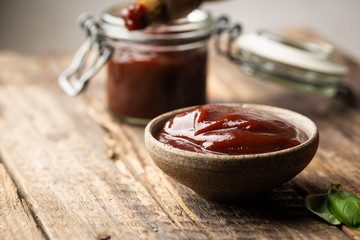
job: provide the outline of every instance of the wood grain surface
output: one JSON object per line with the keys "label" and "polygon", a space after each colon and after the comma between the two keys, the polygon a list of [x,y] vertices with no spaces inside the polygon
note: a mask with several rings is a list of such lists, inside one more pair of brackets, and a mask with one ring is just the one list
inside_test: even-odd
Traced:
{"label": "wood grain surface", "polygon": [[25,239],[44,239],[42,235],[41,230],[37,226],[25,200],[21,198],[18,194],[16,187],[12,181],[4,168],[3,164],[0,164],[0,220],[0,239],[16,239],[20,240]]}
{"label": "wood grain surface", "polygon": [[[159,170],[148,155],[143,142],[143,128],[124,124],[116,120],[106,109],[104,71],[100,72],[92,81],[86,93],[73,99],[65,95],[57,84],[57,76],[71,61],[72,54],[30,55],[2,51],[0,55],[0,150],[1,157],[0,172],[0,239],[209,239],[360,239],[360,233],[349,228],[331,226],[308,212],[303,204],[306,194],[326,192],[330,180],[342,182],[342,189],[360,195],[360,114],[357,106],[349,107],[339,98],[329,98],[296,92],[271,83],[245,76],[236,65],[211,51],[208,87],[209,102],[242,102],[261,103],[288,108],[309,116],[316,122],[320,131],[320,147],[314,159],[306,169],[292,180],[249,204],[237,205],[224,205],[206,201],[187,188],[174,181]],[[343,58],[351,68],[351,73],[347,81],[358,96],[360,71],[359,65],[347,58]]]}

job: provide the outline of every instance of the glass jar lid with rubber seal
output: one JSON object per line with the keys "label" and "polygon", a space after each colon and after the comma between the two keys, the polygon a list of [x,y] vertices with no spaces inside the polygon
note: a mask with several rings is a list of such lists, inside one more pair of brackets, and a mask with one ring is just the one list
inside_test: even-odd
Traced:
{"label": "glass jar lid with rubber seal", "polygon": [[[315,94],[332,97],[340,93],[346,95],[350,98],[352,97],[351,89],[343,83],[343,79],[348,75],[349,70],[341,61],[336,54],[333,45],[323,40],[308,36],[303,36],[284,30],[262,30],[243,34],[240,24],[230,25],[227,17],[222,17],[217,20],[218,28],[216,46],[219,52],[226,55],[230,59],[238,63],[242,70],[246,74],[260,79],[269,80],[290,88]],[[220,46],[220,35],[228,35],[228,40],[226,48]]]}
{"label": "glass jar lid with rubber seal", "polygon": [[[151,119],[165,112],[179,108],[206,103],[206,89],[208,44],[213,28],[213,22],[209,13],[196,9],[183,18],[166,24],[152,25],[143,30],[129,31],[125,26],[124,21],[121,17],[121,10],[127,5],[117,5],[106,10],[98,21],[86,14],[80,16],[79,21],[81,25],[87,32],[88,37],[76,54],[70,67],[61,73],[59,77],[59,84],[68,95],[75,96],[82,92],[86,87],[91,77],[106,64],[107,70],[106,90],[107,94],[107,106],[112,113],[127,123],[140,125],[144,125]],[[90,51],[94,56],[90,57]]]}

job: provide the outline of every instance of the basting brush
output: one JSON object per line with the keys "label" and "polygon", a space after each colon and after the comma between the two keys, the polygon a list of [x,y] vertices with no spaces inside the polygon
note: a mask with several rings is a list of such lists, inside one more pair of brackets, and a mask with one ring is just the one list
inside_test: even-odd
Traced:
{"label": "basting brush", "polygon": [[125,22],[126,27],[130,30],[135,30],[142,29],[153,23],[160,22],[165,22],[173,20],[184,16],[200,5],[204,0],[137,0],[136,2],[132,3],[122,10],[121,14]]}

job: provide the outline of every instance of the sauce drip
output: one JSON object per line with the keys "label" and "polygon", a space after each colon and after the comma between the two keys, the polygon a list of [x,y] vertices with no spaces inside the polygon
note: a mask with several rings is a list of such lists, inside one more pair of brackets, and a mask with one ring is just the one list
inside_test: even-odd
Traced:
{"label": "sauce drip", "polygon": [[156,137],[159,141],[177,148],[190,151],[202,153],[227,154],[231,155],[264,153],[276,151],[293,147],[299,145],[305,134],[298,131],[294,126],[282,119],[272,114],[239,107],[208,104],[192,109],[177,115],[165,123],[163,127]]}
{"label": "sauce drip", "polygon": [[129,30],[137,30],[142,29],[148,26],[147,12],[145,6],[136,2],[129,5],[121,11],[121,15],[125,23],[126,28]]}

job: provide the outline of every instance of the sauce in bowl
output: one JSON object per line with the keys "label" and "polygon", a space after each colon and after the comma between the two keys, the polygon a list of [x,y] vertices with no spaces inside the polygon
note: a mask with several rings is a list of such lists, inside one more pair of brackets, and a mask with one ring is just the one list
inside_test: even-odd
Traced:
{"label": "sauce in bowl", "polygon": [[231,155],[264,153],[277,151],[297,146],[307,138],[305,134],[283,119],[272,114],[249,109],[238,106],[208,104],[197,107],[179,114],[166,122],[156,137],[159,141],[177,148],[190,151],[202,153],[225,154]]}

